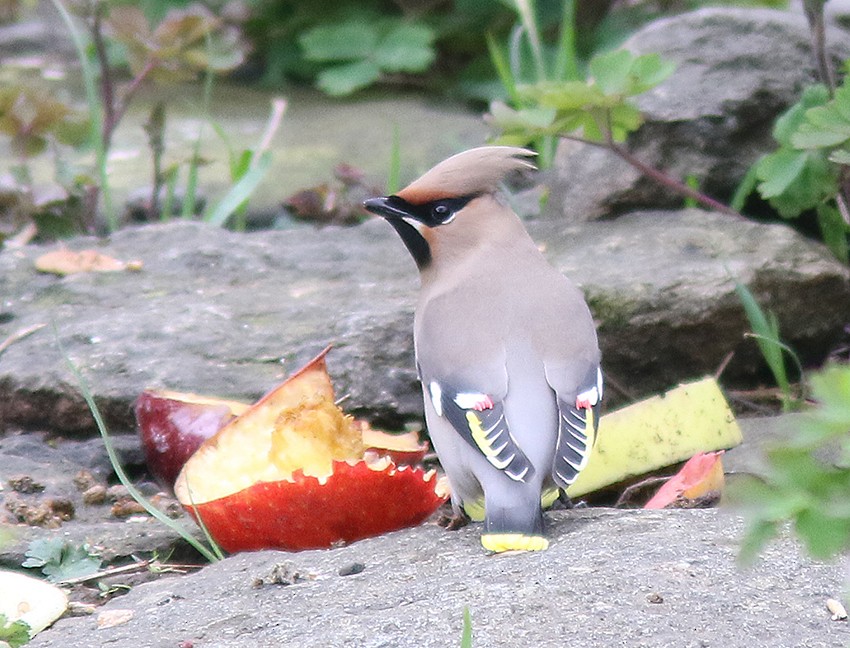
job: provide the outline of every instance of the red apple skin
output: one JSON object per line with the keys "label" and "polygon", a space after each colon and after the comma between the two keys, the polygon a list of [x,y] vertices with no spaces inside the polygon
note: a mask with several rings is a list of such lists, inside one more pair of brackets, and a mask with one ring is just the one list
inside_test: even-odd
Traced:
{"label": "red apple skin", "polygon": [[[197,512],[213,538],[227,552],[275,549],[294,551],[328,548],[340,542],[346,543],[419,524],[429,517],[447,498],[436,493],[437,476],[425,481],[425,472],[419,468],[407,468],[400,470],[392,464],[383,471],[372,470],[363,460],[354,464],[335,461],[333,474],[323,485],[316,479],[297,472],[294,481],[260,482],[229,496],[196,505]],[[183,501],[186,511],[196,517],[192,506]]]}
{"label": "red apple skin", "polygon": [[147,465],[152,475],[165,486],[172,487],[183,465],[205,440],[213,436],[227,423],[239,413],[239,403],[188,394],[167,391],[147,390],[138,397],[134,407]]}

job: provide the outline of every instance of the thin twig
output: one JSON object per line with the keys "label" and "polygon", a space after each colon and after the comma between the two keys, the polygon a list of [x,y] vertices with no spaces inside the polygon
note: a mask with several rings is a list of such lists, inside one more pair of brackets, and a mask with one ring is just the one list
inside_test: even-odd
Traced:
{"label": "thin twig", "polygon": [[0,343],[0,355],[12,344],[32,334],[45,327],[47,324],[41,323],[17,331],[13,333]]}
{"label": "thin twig", "polygon": [[156,560],[143,560],[131,564],[120,566],[107,568],[91,574],[78,577],[61,580],[57,584],[61,586],[71,586],[120,574],[133,573],[146,570],[161,571],[165,571],[177,573],[184,573],[192,569],[199,569],[203,565],[187,564],[174,564],[162,563]]}
{"label": "thin twig", "polygon": [[718,367],[714,373],[714,379],[719,380],[722,374],[725,370],[729,363],[735,355],[735,351],[729,351],[726,355],[722,360]]}
{"label": "thin twig", "polygon": [[647,478],[625,488],[613,507],[618,508],[624,506],[625,504],[636,491],[661,483],[666,483],[672,477],[668,476],[657,476]]}

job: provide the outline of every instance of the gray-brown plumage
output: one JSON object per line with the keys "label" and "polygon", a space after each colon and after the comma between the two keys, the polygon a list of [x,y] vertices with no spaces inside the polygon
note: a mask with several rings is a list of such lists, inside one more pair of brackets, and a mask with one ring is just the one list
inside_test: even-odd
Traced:
{"label": "gray-brown plumage", "polygon": [[366,208],[385,217],[398,232],[420,268],[421,286],[414,324],[414,338],[429,434],[452,487],[452,500],[457,514],[463,509],[475,519],[485,515],[484,546],[495,551],[545,548],[541,498],[550,499],[574,480],[585,464],[593,441],[602,391],[599,351],[593,322],[580,290],[548,264],[514,212],[497,195],[498,186],[510,171],[533,168],[527,157],[534,153],[511,147],[483,147],[463,152],[442,162],[394,196],[366,200]]}

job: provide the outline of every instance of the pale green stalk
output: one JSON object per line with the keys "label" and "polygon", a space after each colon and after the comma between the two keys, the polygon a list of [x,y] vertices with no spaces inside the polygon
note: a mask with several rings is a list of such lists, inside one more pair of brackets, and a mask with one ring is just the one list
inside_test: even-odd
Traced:
{"label": "pale green stalk", "polygon": [[94,67],[86,51],[86,45],[71,16],[60,0],[51,0],[66,26],[72,38],[81,66],[87,103],[90,115],[90,130],[96,158],[96,164],[99,177],[100,191],[103,201],[107,225],[110,231],[116,230],[118,226],[117,219],[114,209],[111,189],[108,176],[107,161],[107,152],[102,130],[103,114],[97,89],[97,82]]}

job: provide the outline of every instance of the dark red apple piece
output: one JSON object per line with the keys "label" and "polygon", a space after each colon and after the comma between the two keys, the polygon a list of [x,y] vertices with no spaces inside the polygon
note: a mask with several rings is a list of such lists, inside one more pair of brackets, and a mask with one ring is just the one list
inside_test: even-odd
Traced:
{"label": "dark red apple piece", "polygon": [[134,410],[149,471],[164,485],[171,487],[183,465],[204,441],[214,435],[229,421],[251,407],[247,403],[167,390],[146,390],[137,398]]}

